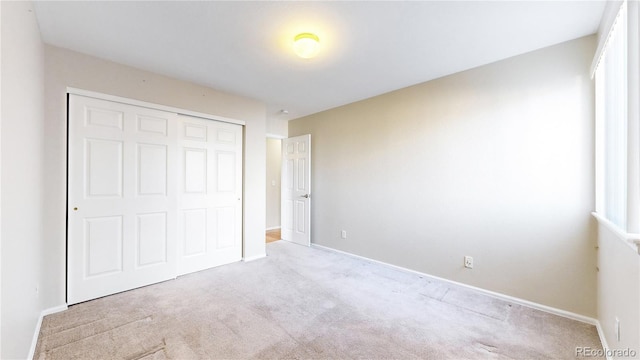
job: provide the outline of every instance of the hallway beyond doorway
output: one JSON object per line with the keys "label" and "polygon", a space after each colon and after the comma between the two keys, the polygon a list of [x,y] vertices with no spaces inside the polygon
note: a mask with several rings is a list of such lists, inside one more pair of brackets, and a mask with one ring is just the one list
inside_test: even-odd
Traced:
{"label": "hallway beyond doorway", "polygon": [[276,241],[281,240],[281,230],[279,229],[275,229],[273,230],[267,230],[266,233],[266,243],[268,243]]}

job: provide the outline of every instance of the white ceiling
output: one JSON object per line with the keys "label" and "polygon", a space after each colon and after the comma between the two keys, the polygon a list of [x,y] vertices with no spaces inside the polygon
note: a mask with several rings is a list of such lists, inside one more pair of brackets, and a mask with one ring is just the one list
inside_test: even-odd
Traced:
{"label": "white ceiling", "polygon": [[[46,43],[263,101],[267,104],[267,118],[292,119],[363,99],[597,32],[605,5],[604,1],[516,1],[342,2],[286,2],[282,1],[174,2],[154,1],[136,2],[36,2],[36,12],[43,39]],[[300,32],[313,32],[321,38],[321,52],[316,58],[308,60],[297,58],[291,50],[292,38]],[[279,114],[280,109],[288,109],[289,115]]]}

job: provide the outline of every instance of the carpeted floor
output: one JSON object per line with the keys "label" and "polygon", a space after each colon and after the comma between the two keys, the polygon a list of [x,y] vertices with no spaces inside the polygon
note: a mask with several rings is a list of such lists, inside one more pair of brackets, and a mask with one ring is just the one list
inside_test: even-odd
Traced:
{"label": "carpeted floor", "polygon": [[299,359],[304,358],[343,359],[357,358],[376,359],[458,359],[513,358],[518,359],[575,358],[575,347],[602,348],[595,327],[482,295],[445,283],[333,252],[278,241],[267,245],[268,258],[246,263],[237,263],[184,276],[174,280],[72,306],[68,310],[44,318],[34,359]]}

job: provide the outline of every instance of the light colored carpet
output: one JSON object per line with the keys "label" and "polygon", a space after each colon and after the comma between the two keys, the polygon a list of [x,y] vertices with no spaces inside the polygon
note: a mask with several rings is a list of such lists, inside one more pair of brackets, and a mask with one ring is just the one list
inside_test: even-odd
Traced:
{"label": "light colored carpet", "polygon": [[445,283],[333,252],[278,241],[267,245],[268,258],[246,263],[237,263],[184,276],[174,280],[72,306],[66,311],[44,317],[36,352],[35,359],[304,359],[311,358],[334,359],[364,358],[369,359],[440,359],[513,358],[518,359],[575,358],[575,347],[601,348],[596,327],[488,297]]}

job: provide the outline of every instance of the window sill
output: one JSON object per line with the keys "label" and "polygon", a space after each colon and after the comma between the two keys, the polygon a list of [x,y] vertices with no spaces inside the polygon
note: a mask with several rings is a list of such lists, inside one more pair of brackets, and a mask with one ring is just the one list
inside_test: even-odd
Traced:
{"label": "window sill", "polygon": [[599,224],[605,226],[609,230],[615,234],[619,239],[632,248],[640,255],[640,234],[628,233],[624,230],[620,228],[616,225],[596,212],[592,212],[592,215],[597,219]]}

